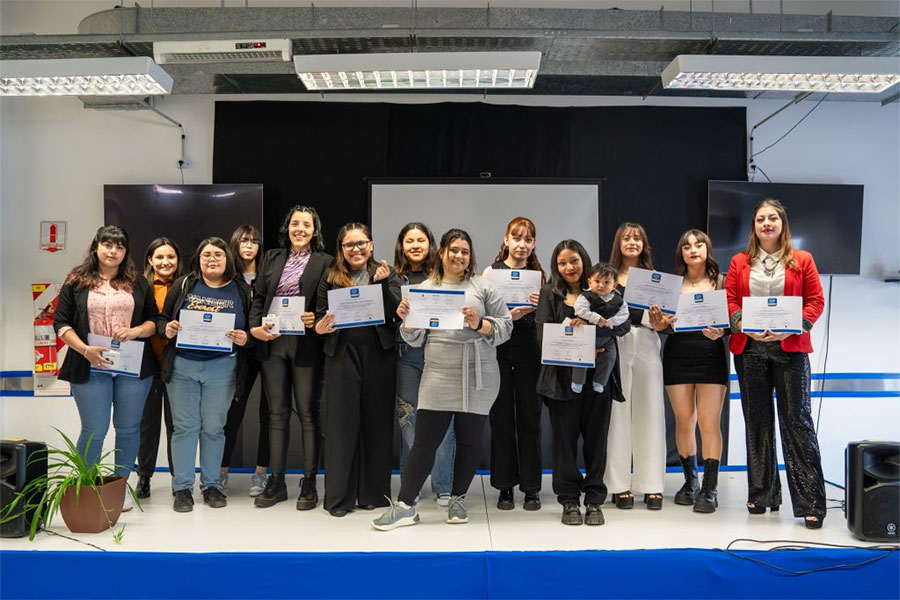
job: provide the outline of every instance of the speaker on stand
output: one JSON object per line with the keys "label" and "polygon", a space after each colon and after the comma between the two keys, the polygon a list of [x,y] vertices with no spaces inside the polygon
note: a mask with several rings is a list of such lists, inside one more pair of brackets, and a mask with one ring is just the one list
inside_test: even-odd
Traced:
{"label": "speaker on stand", "polygon": [[[13,504],[17,494],[30,482],[38,477],[47,476],[47,447],[45,443],[22,440],[2,440],[0,444],[0,513],[3,517],[3,521],[0,525],[0,537],[6,538],[23,537],[29,533],[31,523],[36,507],[20,513],[10,520],[6,520],[7,507]],[[25,503],[31,502],[34,497],[43,492],[36,489],[34,494],[29,498],[25,499]]]}
{"label": "speaker on stand", "polygon": [[898,528],[900,524],[900,442],[870,441],[850,442],[845,452],[845,503],[844,510],[850,532],[860,540],[896,542],[900,539]]}

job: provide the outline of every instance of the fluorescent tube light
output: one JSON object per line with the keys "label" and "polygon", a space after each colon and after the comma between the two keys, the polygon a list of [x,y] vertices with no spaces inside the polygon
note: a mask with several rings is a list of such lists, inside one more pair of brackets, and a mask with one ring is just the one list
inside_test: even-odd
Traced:
{"label": "fluorescent tube light", "polygon": [[679,55],[664,70],[661,75],[664,88],[672,89],[738,91],[781,91],[847,93],[880,93],[900,81],[900,61],[892,57],[832,57],[713,55]]}
{"label": "fluorescent tube light", "polygon": [[89,96],[142,96],[167,94],[171,92],[174,79],[148,57],[111,57],[109,58],[22,60],[12,60],[0,61],[0,96],[59,96],[66,95]]}
{"label": "fluorescent tube light", "polygon": [[238,40],[163,41],[153,42],[154,58],[158,64],[183,63],[181,64],[224,62],[243,62],[290,61],[292,48],[290,39],[246,39]]}
{"label": "fluorescent tube light", "polygon": [[405,53],[298,55],[294,56],[295,69],[306,88],[311,91],[387,91],[417,89],[442,90],[484,88],[507,89],[525,89],[533,87],[541,59],[541,52],[423,52],[419,53]]}

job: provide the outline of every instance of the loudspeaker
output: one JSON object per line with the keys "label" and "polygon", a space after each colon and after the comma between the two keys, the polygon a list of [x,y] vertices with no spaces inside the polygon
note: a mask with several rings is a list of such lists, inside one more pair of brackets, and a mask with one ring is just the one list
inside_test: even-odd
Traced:
{"label": "loudspeaker", "polygon": [[849,443],[845,453],[845,514],[850,532],[860,540],[897,542],[900,537],[898,530],[900,523],[900,442],[861,441]]}
{"label": "loudspeaker", "polygon": [[[47,447],[45,443],[22,440],[2,440],[0,444],[0,513],[4,522],[0,523],[0,538],[22,537],[28,534],[36,506],[22,513],[21,510],[13,519],[7,520],[6,508],[14,502],[16,493],[20,492],[27,484],[38,477],[47,475]],[[29,503],[44,490],[36,490],[26,499],[24,504]]]}

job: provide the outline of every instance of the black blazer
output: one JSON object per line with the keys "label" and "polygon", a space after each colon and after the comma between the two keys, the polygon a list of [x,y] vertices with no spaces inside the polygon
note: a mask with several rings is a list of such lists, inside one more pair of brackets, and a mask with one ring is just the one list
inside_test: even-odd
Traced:
{"label": "black blazer", "polygon": [[[54,328],[57,333],[64,326],[72,327],[81,340],[86,343],[89,330],[89,320],[87,310],[89,288],[85,287],[76,292],[72,285],[67,283],[61,288],[54,318]],[[130,326],[135,327],[147,321],[157,322],[159,313],[151,288],[144,278],[140,277],[135,282],[133,288],[134,307]],[[82,355],[71,350],[67,352],[58,379],[73,383],[86,383],[90,376],[90,362]],[[148,337],[144,339],[144,347],[140,375],[141,380],[160,372]]]}
{"label": "black blazer", "polygon": [[[586,385],[580,394],[571,390],[571,381],[572,367],[567,367],[541,364],[536,391],[540,395],[557,400],[572,400],[583,394],[587,398],[601,395],[592,389],[590,385]],[[553,293],[549,284],[541,287],[539,303],[535,312],[535,318],[537,329],[538,344],[542,345],[543,323],[560,323],[567,317],[571,318],[575,317],[573,308],[565,304],[564,298]],[[612,395],[613,399],[624,401],[621,390],[617,356],[616,365],[610,377],[610,384],[607,388]],[[609,330],[612,336],[621,336],[628,332],[632,323],[627,319],[624,323]]]}
{"label": "black blazer", "polygon": [[[250,328],[260,326],[263,317],[268,314],[285,266],[289,251],[283,247],[266,251],[254,283],[254,293],[249,316]],[[321,252],[313,252],[300,279],[300,292],[305,298],[305,312],[315,312],[319,283],[323,281],[334,260],[331,255]],[[296,338],[297,348],[295,355],[295,366],[302,367],[321,366],[323,362],[322,339],[310,330],[303,335],[291,336]],[[257,341],[256,348],[256,358],[261,361],[268,360],[270,352],[269,342]]]}
{"label": "black blazer", "polygon": [[[167,294],[162,311],[157,320],[157,331],[159,335],[166,339],[165,329],[167,322],[177,319],[177,315],[187,296],[200,279],[195,274],[189,273],[175,281],[172,287]],[[175,343],[177,339],[177,334],[165,348],[162,362],[161,377],[165,383],[170,383],[177,349]],[[244,347],[236,346],[238,361],[236,382],[245,376],[247,352],[250,352],[255,345],[255,339],[249,333],[249,326],[244,329],[248,332],[248,341]],[[232,280],[237,284],[245,319],[249,320],[249,310],[251,302],[251,291],[249,285],[239,276]]]}
{"label": "black blazer", "polygon": [[[385,323],[374,326],[383,350],[396,348],[395,333],[393,322],[396,317],[396,311],[401,299],[401,282],[392,267],[387,278],[375,283],[382,284]],[[316,309],[316,322],[323,318],[328,310],[328,290],[337,289],[341,286],[329,284],[323,276],[318,289]],[[323,349],[325,356],[334,357],[342,330],[337,330],[336,332],[322,336],[325,339]],[[374,276],[377,266],[370,266],[369,271],[370,279]]]}

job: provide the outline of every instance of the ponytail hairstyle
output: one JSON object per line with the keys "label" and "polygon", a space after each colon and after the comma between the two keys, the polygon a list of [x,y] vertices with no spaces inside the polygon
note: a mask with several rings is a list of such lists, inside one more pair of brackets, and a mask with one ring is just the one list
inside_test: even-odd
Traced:
{"label": "ponytail hairstyle", "polygon": [[[536,226],[531,220],[525,217],[517,217],[512,220],[508,224],[504,238],[511,235],[518,235],[523,236],[528,235],[536,239]],[[546,275],[538,259],[537,253],[535,247],[526,261],[526,269],[539,271],[541,274],[541,285],[546,284]],[[501,244],[498,253],[493,262],[505,261],[509,255],[509,249],[504,240]]]}
{"label": "ponytail hairstyle", "polygon": [[183,262],[182,255],[179,248],[175,242],[166,237],[159,237],[151,241],[146,251],[144,262],[143,274],[148,283],[152,286],[155,276],[155,272],[149,261],[152,257],[157,249],[163,246],[171,246],[175,252],[177,263],[173,276],[173,280],[177,280],[183,273]]}
{"label": "ponytail hairstyle", "polygon": [[444,271],[442,255],[449,250],[450,244],[457,240],[463,240],[469,245],[470,255],[469,263],[463,275],[463,281],[467,280],[473,277],[476,272],[476,262],[473,244],[470,236],[466,231],[456,228],[452,228],[443,234],[438,252],[438,255],[434,262],[434,266],[430,274],[430,278],[433,283],[439,284],[443,281]]}
{"label": "ponytail hairstyle", "polygon": [[[326,277],[326,281],[331,285],[342,287],[348,287],[354,284],[351,276],[349,267],[344,257],[342,244],[347,233],[356,230],[362,232],[371,243],[372,237],[368,228],[365,224],[353,222],[344,225],[338,232],[337,237],[335,257],[333,264]],[[365,267],[370,268],[378,265],[371,254]]]}
{"label": "ponytail hairstyle", "polygon": [[116,274],[110,281],[110,285],[115,289],[131,292],[138,276],[137,271],[129,255],[129,239],[126,231],[118,226],[109,225],[100,227],[95,234],[87,255],[82,263],[71,270],[65,281],[77,291],[85,288],[92,289],[102,284],[99,267],[99,259],[96,252],[99,245],[107,242],[124,247],[125,253]]}

